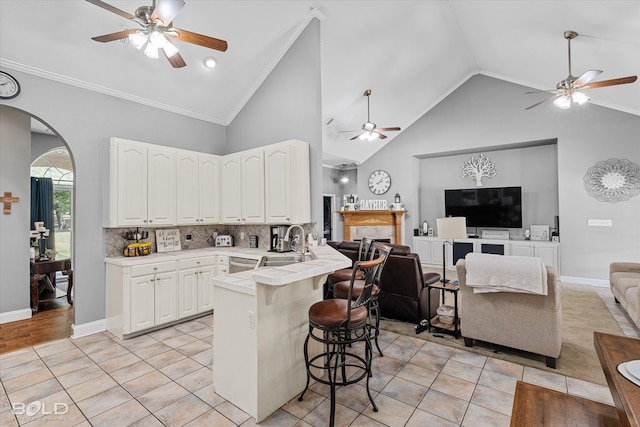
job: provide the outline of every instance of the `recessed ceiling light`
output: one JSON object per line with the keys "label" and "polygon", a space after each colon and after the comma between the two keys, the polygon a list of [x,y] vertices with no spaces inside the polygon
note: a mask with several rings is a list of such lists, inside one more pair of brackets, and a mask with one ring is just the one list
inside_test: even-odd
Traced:
{"label": "recessed ceiling light", "polygon": [[208,56],[204,58],[203,62],[206,68],[212,68],[216,67],[217,63],[217,59],[212,56]]}

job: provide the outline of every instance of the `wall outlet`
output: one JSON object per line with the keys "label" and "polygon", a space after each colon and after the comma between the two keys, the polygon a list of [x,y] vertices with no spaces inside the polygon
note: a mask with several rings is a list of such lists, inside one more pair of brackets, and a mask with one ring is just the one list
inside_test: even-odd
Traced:
{"label": "wall outlet", "polygon": [[248,324],[249,328],[254,329],[255,329],[255,312],[251,311],[248,311]]}
{"label": "wall outlet", "polygon": [[243,240],[245,239],[245,234],[246,233],[242,232],[240,234],[240,239]]}
{"label": "wall outlet", "polygon": [[588,226],[606,226],[611,227],[612,225],[612,220],[606,219],[588,219]]}

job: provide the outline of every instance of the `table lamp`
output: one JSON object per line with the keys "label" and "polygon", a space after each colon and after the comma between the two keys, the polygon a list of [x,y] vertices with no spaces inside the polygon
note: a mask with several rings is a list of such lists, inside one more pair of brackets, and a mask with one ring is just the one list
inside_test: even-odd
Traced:
{"label": "table lamp", "polygon": [[446,247],[445,243],[450,243],[453,249],[453,239],[467,238],[466,221],[466,217],[446,217],[444,218],[437,218],[437,234],[439,239],[451,239],[451,241],[447,240],[443,240],[443,268],[442,283],[447,283],[446,274]]}

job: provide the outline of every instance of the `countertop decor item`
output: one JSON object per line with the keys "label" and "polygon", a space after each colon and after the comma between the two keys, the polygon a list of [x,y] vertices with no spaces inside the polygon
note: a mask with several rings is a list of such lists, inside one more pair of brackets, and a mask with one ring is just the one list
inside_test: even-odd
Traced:
{"label": "countertop decor item", "polygon": [[616,203],[620,201],[625,201],[640,194],[640,166],[628,160],[611,158],[597,163],[589,169],[584,177],[584,184],[588,194],[593,197],[602,202]]}

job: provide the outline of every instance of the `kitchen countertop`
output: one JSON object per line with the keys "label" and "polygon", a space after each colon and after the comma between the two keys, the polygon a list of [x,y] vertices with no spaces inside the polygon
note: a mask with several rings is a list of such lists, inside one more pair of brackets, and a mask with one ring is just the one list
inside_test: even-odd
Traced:
{"label": "kitchen countertop", "polygon": [[[218,286],[244,293],[254,295],[256,283],[260,283],[270,286],[281,286],[305,279],[331,273],[342,268],[347,268],[351,266],[351,260],[330,246],[310,246],[309,251],[312,256],[312,260],[275,267],[262,267],[237,273],[218,276],[214,278],[214,286]],[[105,263],[126,267],[127,266],[141,265],[199,257],[219,255],[234,256],[259,260],[265,255],[276,256],[280,255],[287,256],[293,254],[290,252],[281,254],[262,249],[234,247],[208,247],[210,248],[193,249],[169,252],[157,253],[145,256],[131,257],[105,257]]]}

